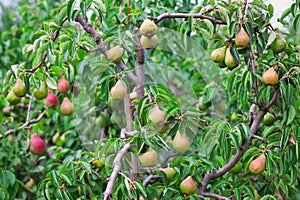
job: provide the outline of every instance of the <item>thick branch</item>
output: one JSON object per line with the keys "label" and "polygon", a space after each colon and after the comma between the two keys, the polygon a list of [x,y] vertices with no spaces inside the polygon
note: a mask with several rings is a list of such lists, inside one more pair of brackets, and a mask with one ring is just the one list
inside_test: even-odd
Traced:
{"label": "thick branch", "polygon": [[[90,24],[80,15],[79,14],[76,18],[76,21],[82,26],[85,31],[91,35],[92,35],[93,38],[101,52],[103,54],[107,57],[106,51],[107,51],[102,40],[99,36],[95,28]],[[127,77],[133,81],[135,84],[137,81],[137,79],[133,72],[130,72],[126,73]],[[117,66],[124,71],[125,70],[129,68],[121,61],[120,61],[116,63]]]}
{"label": "thick branch", "polygon": [[203,15],[204,14],[199,14],[183,13],[165,13],[155,18],[154,19],[154,23],[157,23],[164,19],[169,18],[188,18],[190,17],[203,19],[207,19],[214,23],[215,24],[226,24],[226,22],[225,21],[216,19],[212,17]]}
{"label": "thick branch", "polygon": [[126,144],[118,153],[115,158],[113,164],[114,169],[110,177],[109,177],[106,189],[104,193],[103,198],[105,200],[109,199],[109,198],[111,195],[112,194],[115,182],[118,175],[121,170],[121,160],[124,155],[130,150],[131,146],[130,144]]}
{"label": "thick branch", "polygon": [[144,60],[145,62],[144,50],[140,42],[140,37],[141,37],[139,33],[139,29],[136,29],[135,32],[136,43],[137,49],[137,59],[138,63],[137,70],[137,82],[136,86],[137,92],[137,99],[140,99],[144,97]]}
{"label": "thick branch", "polygon": [[[256,73],[257,71],[257,67],[255,65],[255,58],[254,58],[252,50],[251,45],[248,45],[249,53],[250,62],[251,62],[252,73]],[[258,83],[257,85],[258,80],[256,76],[255,78],[254,84],[253,86],[255,93],[256,100],[258,100]]]}

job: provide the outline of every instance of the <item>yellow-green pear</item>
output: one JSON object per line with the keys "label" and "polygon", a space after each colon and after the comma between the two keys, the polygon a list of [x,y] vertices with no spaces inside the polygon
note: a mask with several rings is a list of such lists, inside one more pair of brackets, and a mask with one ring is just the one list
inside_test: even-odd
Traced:
{"label": "yellow-green pear", "polygon": [[151,149],[152,148],[148,149],[145,153],[143,153],[138,157],[142,165],[146,167],[150,167],[155,165],[157,161],[158,156],[156,152],[155,150]]}
{"label": "yellow-green pear", "polygon": [[238,162],[234,165],[235,166],[228,171],[233,174],[237,174],[241,172],[242,168],[242,166],[241,162]]}
{"label": "yellow-green pear", "polygon": [[233,57],[230,51],[231,46],[230,48],[229,46],[226,50],[225,59],[225,61],[224,61],[226,65],[229,69],[233,69],[237,67],[239,64],[237,60]]}
{"label": "yellow-green pear", "polygon": [[22,80],[18,78],[15,84],[12,89],[13,93],[17,96],[20,97],[24,97],[26,94],[26,88],[25,84]]}
{"label": "yellow-green pear", "polygon": [[47,86],[45,82],[41,82],[40,88],[38,89],[35,88],[33,94],[34,92],[34,95],[37,100],[41,100],[47,97],[48,95],[48,90]]}
{"label": "yellow-green pear", "polygon": [[197,189],[197,187],[192,177],[193,176],[188,176],[187,178],[182,181],[180,185],[180,189],[183,194],[185,194],[189,195],[194,193]]}
{"label": "yellow-green pear", "polygon": [[213,62],[218,63],[223,63],[225,58],[226,47],[224,46],[219,48],[218,48],[212,51],[211,54],[211,58]]}
{"label": "yellow-green pear", "polygon": [[275,71],[273,67],[271,67],[271,68],[264,72],[262,76],[262,79],[265,84],[270,85],[275,85],[277,83],[278,79],[278,75],[276,71]]}
{"label": "yellow-green pear", "polygon": [[269,113],[266,113],[263,119],[263,121],[264,125],[269,126],[273,125],[275,121],[275,119],[274,115],[268,112]]}
{"label": "yellow-green pear", "polygon": [[145,19],[141,25],[140,28],[140,33],[145,36],[147,37],[151,37],[157,33],[157,28],[156,24],[152,21],[148,19]]}
{"label": "yellow-green pear", "polygon": [[261,173],[264,170],[265,166],[265,162],[266,158],[264,153],[263,152],[260,156],[253,160],[251,162],[249,166],[249,169],[252,173],[257,174]]}
{"label": "yellow-green pear", "polygon": [[164,172],[167,178],[170,179],[174,176],[176,172],[174,168],[168,167],[166,168],[160,168],[160,170]]}
{"label": "yellow-green pear", "polygon": [[276,37],[274,41],[272,42],[270,46],[274,53],[279,53],[285,50],[286,48],[286,40],[278,33],[276,33]]}
{"label": "yellow-green pear", "polygon": [[69,99],[68,97],[64,97],[63,101],[60,106],[60,110],[62,114],[67,115],[71,115],[73,112],[73,104]]}
{"label": "yellow-green pear", "polygon": [[183,153],[188,149],[189,145],[189,141],[187,136],[185,135],[187,134],[181,134],[178,130],[174,138],[172,144],[173,142],[173,148],[177,151],[181,153]]}
{"label": "yellow-green pear", "polygon": [[157,35],[153,35],[152,37],[149,37],[142,35],[140,41],[142,46],[146,49],[153,49],[157,46],[158,42],[158,38]]}
{"label": "yellow-green pear", "polygon": [[98,168],[102,168],[105,164],[105,157],[101,157],[103,158],[93,160],[92,163],[92,165],[97,167]]}
{"label": "yellow-green pear", "polygon": [[13,91],[11,91],[7,94],[6,98],[11,105],[15,105],[19,103],[21,100],[21,98],[15,95]]}
{"label": "yellow-green pear", "polygon": [[115,85],[111,88],[110,93],[111,97],[114,99],[122,99],[126,96],[127,92],[127,90],[122,81],[120,80],[118,80]]}
{"label": "yellow-green pear", "polygon": [[117,62],[121,60],[122,58],[123,53],[123,49],[118,45],[116,46],[115,46],[109,50],[107,52],[107,59],[113,62]]}
{"label": "yellow-green pear", "polygon": [[158,106],[159,105],[154,105],[151,111],[150,112],[149,116],[149,120],[153,122],[151,123],[155,123],[154,124],[163,122],[165,118],[165,112],[161,110]]}
{"label": "yellow-green pear", "polygon": [[240,31],[236,36],[235,40],[235,44],[240,47],[244,47],[248,46],[248,45],[250,42],[250,38],[249,36],[245,30],[242,26],[241,24],[241,28]]}

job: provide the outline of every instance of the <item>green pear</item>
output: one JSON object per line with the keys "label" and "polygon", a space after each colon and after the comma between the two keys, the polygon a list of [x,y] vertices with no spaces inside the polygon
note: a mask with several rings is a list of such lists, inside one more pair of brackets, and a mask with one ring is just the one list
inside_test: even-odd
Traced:
{"label": "green pear", "polygon": [[235,164],[234,167],[229,170],[230,173],[235,174],[239,174],[240,173],[242,169],[242,165],[241,162],[239,162]]}
{"label": "green pear", "polygon": [[189,145],[189,141],[187,136],[185,135],[187,134],[181,134],[178,130],[173,140],[172,145],[173,143],[173,148],[177,151],[181,153],[183,153],[188,149]]}
{"label": "green pear", "polygon": [[109,50],[107,52],[107,59],[113,62],[117,62],[121,60],[122,58],[123,53],[123,49],[118,45],[116,46],[115,46]]}
{"label": "green pear", "polygon": [[157,46],[158,42],[158,38],[157,35],[153,35],[152,37],[147,37],[143,35],[142,34],[140,41],[142,46],[146,49],[153,49]]}
{"label": "green pear", "polygon": [[197,187],[192,177],[193,176],[188,176],[187,178],[182,181],[180,185],[180,189],[183,194],[185,194],[189,195],[194,193],[197,189]]}
{"label": "green pear", "polygon": [[7,94],[6,98],[11,105],[15,105],[19,103],[21,100],[21,98],[15,95],[13,91],[11,91]]}
{"label": "green pear", "polygon": [[34,95],[37,100],[41,100],[47,97],[48,95],[48,90],[47,86],[45,82],[41,82],[40,88],[38,89],[35,88],[33,94],[34,92]]}
{"label": "green pear", "polygon": [[274,53],[279,53],[285,50],[286,48],[286,40],[278,33],[276,33],[276,37],[274,41],[272,42],[270,46]]}
{"label": "green pear", "polygon": [[216,49],[211,52],[211,58],[213,62],[218,63],[223,63],[225,58],[226,47],[224,46],[225,47],[221,47]]}
{"label": "green pear", "polygon": [[269,126],[273,125],[275,121],[275,118],[273,114],[272,116],[272,114],[268,112],[269,113],[266,113],[263,119],[263,121],[264,125]]}
{"label": "green pear", "polygon": [[229,46],[226,50],[225,58],[225,62],[226,66],[230,69],[232,69],[236,68],[239,64],[237,60],[233,57],[230,51],[231,46],[230,48]]}
{"label": "green pear", "polygon": [[97,167],[98,168],[102,168],[105,164],[105,157],[101,157],[103,158],[93,160],[92,163],[92,165]]}
{"label": "green pear", "polygon": [[265,168],[265,164],[266,158],[264,153],[263,152],[260,156],[253,160],[251,162],[249,166],[249,169],[252,173],[257,174],[261,173],[264,169]]}
{"label": "green pear", "polygon": [[13,93],[17,96],[20,97],[24,97],[26,94],[26,88],[25,84],[22,80],[18,78],[15,84],[12,89]]}
{"label": "green pear", "polygon": [[157,33],[157,27],[155,23],[148,19],[145,19],[141,25],[140,28],[140,33],[145,36],[147,37],[151,37]]}
{"label": "green pear", "polygon": [[240,31],[236,36],[235,40],[235,44],[240,47],[244,47],[248,46],[248,45],[250,42],[250,38],[249,36],[245,30],[242,26],[241,24],[241,28]]}

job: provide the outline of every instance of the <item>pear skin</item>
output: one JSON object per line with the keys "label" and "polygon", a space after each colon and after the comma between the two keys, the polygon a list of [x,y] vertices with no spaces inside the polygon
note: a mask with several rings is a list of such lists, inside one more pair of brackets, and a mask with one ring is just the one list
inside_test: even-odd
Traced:
{"label": "pear skin", "polygon": [[274,53],[279,53],[285,50],[286,48],[286,40],[278,33],[276,33],[276,37],[274,41],[272,42],[270,46]]}
{"label": "pear skin", "polygon": [[226,50],[225,59],[225,63],[228,68],[232,70],[232,69],[236,68],[239,64],[237,60],[233,57],[230,51],[230,47],[229,46]]}
{"label": "pear skin", "polygon": [[24,97],[26,94],[26,88],[25,84],[22,80],[18,78],[13,88],[12,89],[12,90],[16,96],[20,97]]}
{"label": "pear skin", "polygon": [[248,45],[250,42],[250,38],[249,36],[243,27],[241,26],[240,32],[236,35],[235,42],[235,44],[239,47],[244,47],[248,46]]}
{"label": "pear skin", "polygon": [[253,160],[251,162],[249,166],[249,170],[253,173],[256,174],[260,174],[264,169],[265,168],[265,164],[266,158],[264,153],[263,152],[260,156]]}
{"label": "pear skin", "polygon": [[226,47],[224,46],[225,47],[221,47],[216,49],[211,52],[211,58],[213,62],[218,63],[223,63],[225,58]]}
{"label": "pear skin", "polygon": [[185,194],[189,195],[194,193],[197,189],[197,187],[192,177],[193,176],[188,176],[187,178],[182,181],[180,185],[180,189],[183,194]]}
{"label": "pear skin", "polygon": [[263,73],[262,78],[263,82],[267,85],[275,85],[277,83],[278,79],[278,75],[276,71],[275,71],[273,67],[269,69]]}
{"label": "pear skin", "polygon": [[173,148],[178,152],[183,153],[188,149],[189,145],[189,141],[187,136],[185,135],[187,134],[181,134],[178,130],[173,140]]}

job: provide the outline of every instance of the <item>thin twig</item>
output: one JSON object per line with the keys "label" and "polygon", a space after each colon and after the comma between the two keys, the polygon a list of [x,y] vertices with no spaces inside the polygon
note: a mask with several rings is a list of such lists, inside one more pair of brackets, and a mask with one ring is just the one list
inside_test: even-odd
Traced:
{"label": "thin twig", "polygon": [[225,21],[213,18],[214,17],[206,16],[204,15],[200,13],[201,14],[184,13],[165,13],[155,18],[154,19],[154,23],[158,23],[162,20],[168,18],[188,18],[190,17],[203,19],[207,19],[214,23],[215,24],[224,24],[225,26],[226,22]]}

